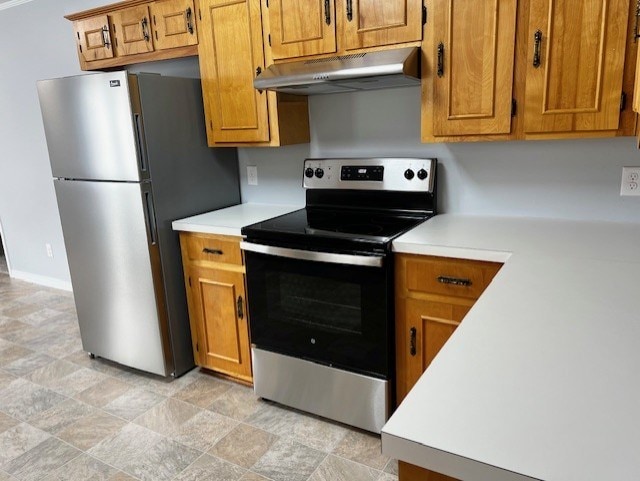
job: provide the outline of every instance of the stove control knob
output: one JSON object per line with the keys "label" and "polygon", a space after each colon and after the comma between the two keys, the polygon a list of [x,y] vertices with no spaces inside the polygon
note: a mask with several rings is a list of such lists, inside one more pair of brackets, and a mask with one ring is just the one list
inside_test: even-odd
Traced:
{"label": "stove control knob", "polygon": [[309,178],[313,177],[314,173],[313,169],[311,168],[306,168],[305,172],[305,176],[308,178]]}
{"label": "stove control knob", "polygon": [[421,180],[423,180],[427,178],[428,176],[428,172],[424,169],[420,169],[417,173],[417,177]]}
{"label": "stove control knob", "polygon": [[410,180],[414,178],[414,171],[410,169],[407,169],[404,173],[404,177],[408,180]]}
{"label": "stove control knob", "polygon": [[315,171],[315,173],[316,177],[321,178],[324,176],[324,170],[321,168],[317,168]]}

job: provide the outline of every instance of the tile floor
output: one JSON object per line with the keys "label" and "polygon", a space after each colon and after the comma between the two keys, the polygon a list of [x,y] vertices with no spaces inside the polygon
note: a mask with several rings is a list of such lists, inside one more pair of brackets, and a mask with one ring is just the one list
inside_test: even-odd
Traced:
{"label": "tile floor", "polygon": [[381,455],[378,437],[257,399],[250,388],[221,380],[197,369],[172,382],[121,367],[103,360],[92,360],[82,351],[72,294],[10,279],[0,274],[0,480],[93,480],[266,481],[397,481],[397,463]]}

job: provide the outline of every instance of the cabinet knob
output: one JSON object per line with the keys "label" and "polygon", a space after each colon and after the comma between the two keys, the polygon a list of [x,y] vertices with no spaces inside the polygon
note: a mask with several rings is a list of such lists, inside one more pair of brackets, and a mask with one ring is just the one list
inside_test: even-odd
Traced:
{"label": "cabinet knob", "polygon": [[243,301],[242,296],[238,296],[237,303],[237,315],[239,319],[243,319],[244,318],[243,305]]}

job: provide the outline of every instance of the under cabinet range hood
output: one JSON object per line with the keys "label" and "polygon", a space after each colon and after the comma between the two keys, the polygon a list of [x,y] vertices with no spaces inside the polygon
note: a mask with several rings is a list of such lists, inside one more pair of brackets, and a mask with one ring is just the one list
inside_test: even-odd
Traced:
{"label": "under cabinet range hood", "polygon": [[420,81],[419,58],[419,50],[416,46],[399,49],[362,53],[303,61],[275,64],[257,76],[254,82],[254,87],[259,90],[269,90],[298,95],[314,95],[419,85]]}

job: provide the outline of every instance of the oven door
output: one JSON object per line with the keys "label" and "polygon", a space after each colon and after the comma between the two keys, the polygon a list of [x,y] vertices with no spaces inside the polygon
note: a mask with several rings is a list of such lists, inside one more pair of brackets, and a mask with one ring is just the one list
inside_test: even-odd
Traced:
{"label": "oven door", "polygon": [[390,257],[381,255],[349,255],[283,248],[245,242],[240,243],[245,253],[250,324],[252,344],[260,348],[348,370],[388,379],[390,375],[391,336],[389,330],[389,288]]}

